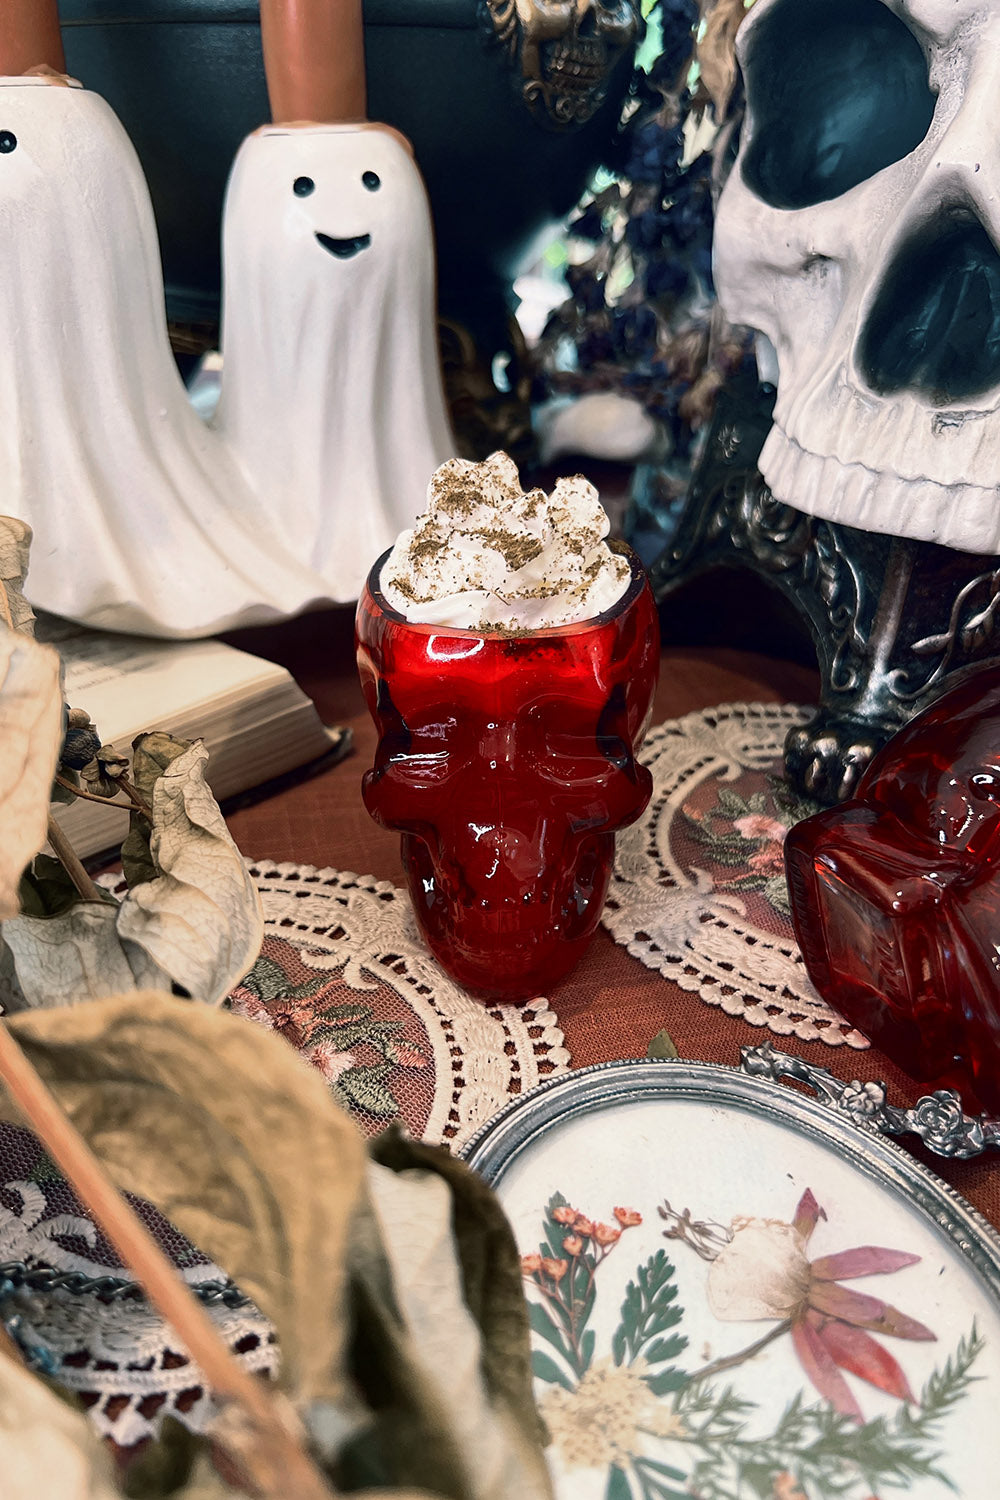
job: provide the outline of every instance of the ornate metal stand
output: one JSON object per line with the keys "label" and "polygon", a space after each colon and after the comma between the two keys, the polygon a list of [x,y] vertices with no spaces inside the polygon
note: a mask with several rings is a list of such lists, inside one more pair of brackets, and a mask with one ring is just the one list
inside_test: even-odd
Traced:
{"label": "ornate metal stand", "polygon": [[1000,656],[1000,558],[973,555],[818,520],[774,499],[756,466],[770,424],[775,391],[747,379],[721,391],[704,455],[693,480],[676,534],[650,571],[658,599],[707,568],[746,567],[776,586],[805,618],[815,642],[821,675],[820,707],[809,725],[792,730],[785,745],[785,772],[796,789],[829,804],[849,796],[871,757],[892,734],[963,674]]}
{"label": "ornate metal stand", "polygon": [[860,1127],[887,1136],[917,1135],[929,1150],[943,1157],[966,1159],[1000,1146],[1000,1120],[984,1115],[972,1118],[964,1113],[959,1095],[954,1090],[940,1090],[922,1097],[913,1108],[905,1109],[887,1104],[885,1083],[841,1080],[827,1069],[783,1053],[769,1043],[741,1049],[741,1070],[747,1074],[777,1082],[786,1077],[805,1083],[815,1092],[820,1102],[850,1115]]}

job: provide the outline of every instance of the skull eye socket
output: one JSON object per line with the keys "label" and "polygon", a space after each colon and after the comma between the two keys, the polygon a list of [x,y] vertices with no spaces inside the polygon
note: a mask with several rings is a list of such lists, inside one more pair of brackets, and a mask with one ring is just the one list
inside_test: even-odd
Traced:
{"label": "skull eye socket", "polygon": [[743,166],[744,181],[755,193],[775,208],[800,209],[836,198],[912,152],[925,137],[936,107],[923,50],[907,26],[878,0],[780,0],[760,20],[751,34],[745,62],[749,106],[755,129]]}
{"label": "skull eye socket", "polygon": [[1000,384],[1000,257],[989,234],[970,209],[955,208],[939,215],[903,246],[889,268],[866,321],[858,346],[860,370],[871,389],[884,396],[906,389],[924,394],[934,405],[945,406],[983,394]]}

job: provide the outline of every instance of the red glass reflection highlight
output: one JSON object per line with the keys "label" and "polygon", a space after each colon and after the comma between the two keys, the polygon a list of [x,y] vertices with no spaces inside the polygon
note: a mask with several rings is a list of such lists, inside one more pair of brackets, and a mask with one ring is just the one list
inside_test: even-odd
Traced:
{"label": "red glass reflection highlight", "polygon": [[949,692],[900,731],[871,763],[853,800],[798,824],[786,840],[786,864],[795,930],[810,976],[821,995],[917,1080],[938,1087],[958,1088],[968,1109],[1000,1108],[1000,670],[992,667]]}
{"label": "red glass reflection highlight", "polygon": [[379,560],[359,602],[357,620],[358,667],[367,703],[380,735],[374,766],[363,778],[364,805],[380,825],[401,831],[401,854],[407,885],[424,939],[445,970],[469,992],[490,1000],[524,1001],[547,991],[576,964],[596,928],[608,889],[614,854],[614,831],[639,818],[651,795],[651,777],[634,759],[649,722],[659,666],[658,616],[641,565],[634,559],[631,586],[616,608],[592,621],[515,637],[408,623],[385,604],[375,584],[384,558]]}

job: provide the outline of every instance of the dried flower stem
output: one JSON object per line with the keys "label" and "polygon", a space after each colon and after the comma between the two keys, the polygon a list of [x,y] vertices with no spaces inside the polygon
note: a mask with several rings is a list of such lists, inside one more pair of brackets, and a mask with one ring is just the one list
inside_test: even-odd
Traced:
{"label": "dried flower stem", "polygon": [[47,831],[48,842],[66,871],[82,899],[89,901],[102,901],[100,891],[84,867],[65,834],[50,813],[48,820]]}
{"label": "dried flower stem", "polygon": [[151,808],[128,777],[122,775],[118,780],[118,784],[128,797],[137,811],[139,812],[151,822],[153,821],[153,813]]}
{"label": "dried flower stem", "polygon": [[782,1336],[792,1328],[792,1319],[786,1319],[779,1323],[759,1339],[744,1349],[728,1356],[722,1357],[706,1365],[688,1377],[690,1383],[706,1379],[728,1369],[733,1368],[754,1357],[773,1341]]}
{"label": "dried flower stem", "polygon": [[57,773],[54,779],[56,784],[68,791],[72,792],[75,797],[98,803],[104,806],[121,807],[124,811],[124,805],[115,801],[114,797],[104,797],[84,790],[66,778]]}
{"label": "dried flower stem", "polygon": [[231,1453],[253,1490],[263,1500],[330,1500],[331,1491],[301,1445],[291,1409],[284,1410],[261,1382],[238,1365],[205,1312],[130,1206],[125,1202],[90,1149],[62,1109],[9,1029],[0,1021],[0,1080],[30,1125],[159,1312],[181,1338],[215,1393],[239,1404],[252,1440]]}
{"label": "dried flower stem", "polygon": [[[124,808],[124,804],[116,801],[115,796],[107,797],[84,790],[68,779],[57,773],[55,777],[56,784],[70,792],[76,797],[106,806]],[[153,818],[152,810],[136,788],[124,775],[117,779],[118,789],[125,793],[134,808],[151,822]]]}

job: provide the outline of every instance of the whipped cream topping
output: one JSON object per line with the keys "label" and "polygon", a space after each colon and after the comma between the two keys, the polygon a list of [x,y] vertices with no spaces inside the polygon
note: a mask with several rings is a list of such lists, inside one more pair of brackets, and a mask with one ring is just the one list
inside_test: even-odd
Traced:
{"label": "whipped cream topping", "polygon": [[610,524],[594,487],[581,476],[558,479],[550,497],[541,489],[523,492],[515,463],[500,451],[480,463],[454,457],[440,467],[429,482],[428,508],[411,529],[402,532],[381,570],[380,586],[387,603],[409,621],[463,628],[516,632],[579,623],[611,609],[628,589],[631,573],[628,559],[611,551],[606,542]]}

